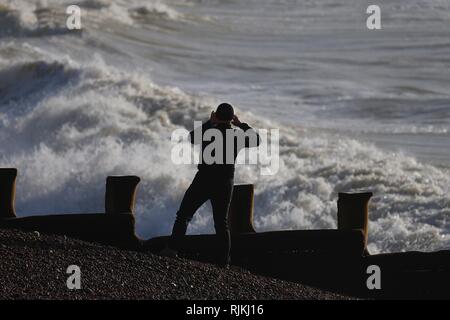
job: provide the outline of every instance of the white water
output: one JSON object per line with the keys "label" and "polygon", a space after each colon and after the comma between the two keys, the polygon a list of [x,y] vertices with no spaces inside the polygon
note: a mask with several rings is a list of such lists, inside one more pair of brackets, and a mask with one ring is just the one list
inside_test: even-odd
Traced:
{"label": "white water", "polygon": [[[255,220],[257,230],[335,228],[337,191],[372,190],[375,194],[370,210],[370,249],[374,252],[441,249],[450,247],[449,136],[450,113],[448,93],[450,54],[447,1],[416,1],[400,6],[393,1],[386,17],[386,33],[379,36],[368,35],[356,21],[364,21],[364,5],[336,5],[331,1],[238,2],[230,1],[122,1],[88,0],[77,3],[83,8],[83,33],[73,34],[57,24],[45,29],[39,28],[34,10],[39,6],[47,8],[57,16],[65,9],[61,1],[0,1],[0,121],[1,165],[19,168],[16,209],[20,215],[66,212],[98,212],[103,210],[105,176],[113,174],[134,174],[141,177],[136,211],[138,233],[144,237],[168,234],[182,196],[195,173],[195,166],[174,166],[170,160],[170,133],[181,126],[191,129],[194,120],[205,119],[218,102],[225,100],[237,105],[243,119],[258,128],[280,128],[281,167],[277,176],[261,176],[259,167],[239,166],[236,176],[237,182],[256,183]],[[212,232],[210,206],[204,206],[191,225],[190,233]],[[401,28],[413,27],[420,17],[420,28],[409,33]]]}

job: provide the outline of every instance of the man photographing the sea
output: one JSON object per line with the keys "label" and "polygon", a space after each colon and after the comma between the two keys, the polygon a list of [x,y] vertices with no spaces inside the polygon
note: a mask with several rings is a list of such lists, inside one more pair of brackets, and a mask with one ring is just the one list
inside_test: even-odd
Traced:
{"label": "man photographing the sea", "polygon": [[[197,175],[185,193],[176,217],[168,247],[161,251],[161,255],[176,256],[179,245],[186,233],[188,225],[198,208],[210,199],[212,205],[214,225],[216,231],[218,247],[216,261],[223,266],[229,266],[230,236],[227,217],[232,195],[234,183],[235,162],[238,154],[243,148],[257,147],[260,143],[260,137],[249,125],[240,121],[231,105],[227,103],[222,103],[211,114],[210,119],[190,132],[190,143],[201,145],[201,149]],[[235,125],[238,129],[231,127]]]}

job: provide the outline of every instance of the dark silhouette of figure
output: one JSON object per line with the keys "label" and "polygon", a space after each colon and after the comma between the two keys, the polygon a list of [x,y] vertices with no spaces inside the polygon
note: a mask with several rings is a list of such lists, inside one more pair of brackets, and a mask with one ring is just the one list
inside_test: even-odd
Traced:
{"label": "dark silhouette of figure", "polygon": [[[198,208],[209,199],[212,205],[214,223],[219,247],[215,259],[220,265],[227,266],[229,262],[230,244],[230,235],[227,218],[233,190],[234,182],[235,161],[238,154],[243,148],[256,147],[260,144],[260,136],[248,124],[241,122],[235,114],[232,106],[227,103],[221,103],[216,111],[211,113],[210,119],[201,126],[190,132],[190,139],[192,144],[201,144],[201,151],[197,174],[185,194],[177,213],[168,247],[160,253],[170,256],[175,256],[179,245],[186,233],[188,225]],[[210,152],[211,156],[217,156],[214,161],[208,160],[208,145],[216,141],[215,137],[205,138],[204,133],[211,129],[216,131],[212,132],[221,138],[222,154],[216,154],[220,149]],[[240,129],[232,128],[233,124]]]}

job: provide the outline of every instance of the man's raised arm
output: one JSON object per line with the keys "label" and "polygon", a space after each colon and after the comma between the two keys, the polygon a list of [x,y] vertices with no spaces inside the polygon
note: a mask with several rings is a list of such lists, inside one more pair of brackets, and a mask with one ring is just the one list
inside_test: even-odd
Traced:
{"label": "man's raised arm", "polygon": [[251,127],[246,123],[240,121],[236,115],[235,115],[232,123],[244,131],[245,147],[246,148],[258,147],[260,144],[261,140],[259,134]]}

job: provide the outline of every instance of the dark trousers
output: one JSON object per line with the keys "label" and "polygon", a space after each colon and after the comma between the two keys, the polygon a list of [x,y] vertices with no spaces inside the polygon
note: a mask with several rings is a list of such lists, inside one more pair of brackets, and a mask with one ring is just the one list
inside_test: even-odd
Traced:
{"label": "dark trousers", "polygon": [[229,262],[230,246],[230,235],[227,218],[233,190],[234,182],[233,178],[221,178],[209,173],[198,171],[193,181],[186,192],[179,208],[173,228],[171,240],[169,246],[174,249],[178,249],[183,238],[186,233],[188,225],[198,208],[208,200],[211,201],[213,212],[214,225],[219,246],[216,258],[217,262],[221,264],[226,264]]}

